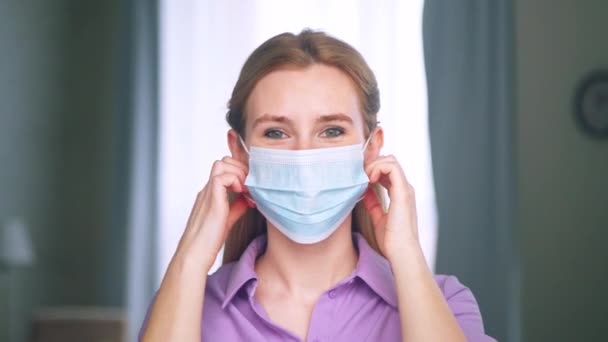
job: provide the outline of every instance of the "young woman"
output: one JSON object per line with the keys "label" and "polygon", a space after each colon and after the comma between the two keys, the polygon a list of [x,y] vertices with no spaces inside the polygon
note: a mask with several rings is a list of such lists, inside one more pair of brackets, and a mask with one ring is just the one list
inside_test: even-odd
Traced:
{"label": "young woman", "polygon": [[[185,230],[150,310],[140,338],[144,341],[433,341],[493,341],[484,332],[481,316],[473,294],[454,277],[434,276],[426,264],[418,239],[414,191],[394,156],[382,156],[383,130],[377,124],[379,93],[375,77],[359,53],[346,43],[320,32],[305,30],[298,35],[286,33],[269,39],[254,51],[244,65],[229,102],[227,120],[231,127],[227,135],[231,155],[215,161],[208,181],[197,197]],[[224,265],[211,276],[206,276],[224,242]],[[385,209],[382,199],[381,188],[388,190],[391,205]]]}

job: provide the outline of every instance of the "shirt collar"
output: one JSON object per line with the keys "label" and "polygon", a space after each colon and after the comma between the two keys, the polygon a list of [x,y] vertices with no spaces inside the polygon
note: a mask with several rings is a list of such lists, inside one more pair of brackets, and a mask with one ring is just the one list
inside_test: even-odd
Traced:
{"label": "shirt collar", "polygon": [[[359,257],[355,270],[350,278],[357,277],[361,279],[379,296],[392,307],[397,308],[397,298],[396,289],[392,272],[388,261],[374,250],[371,247],[360,233],[354,233],[353,238],[358,249]],[[254,268],[257,257],[262,254],[266,247],[266,235],[262,235],[254,239],[245,250],[240,258],[234,265],[226,286],[226,296],[222,304],[222,308],[226,307],[243,286],[253,279],[257,281],[257,276]],[[249,287],[251,293],[254,287]]]}

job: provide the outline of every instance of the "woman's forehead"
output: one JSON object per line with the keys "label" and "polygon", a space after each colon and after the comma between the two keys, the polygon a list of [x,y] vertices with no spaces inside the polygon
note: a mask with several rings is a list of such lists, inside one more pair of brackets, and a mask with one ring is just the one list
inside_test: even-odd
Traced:
{"label": "woman's forehead", "polygon": [[299,69],[279,69],[268,74],[257,83],[249,97],[246,108],[248,122],[252,122],[270,117],[289,119],[293,121],[314,121],[327,116],[342,117],[349,117],[351,121],[358,121],[362,120],[359,108],[359,98],[354,83],[349,76],[336,67],[316,64],[307,68]]}

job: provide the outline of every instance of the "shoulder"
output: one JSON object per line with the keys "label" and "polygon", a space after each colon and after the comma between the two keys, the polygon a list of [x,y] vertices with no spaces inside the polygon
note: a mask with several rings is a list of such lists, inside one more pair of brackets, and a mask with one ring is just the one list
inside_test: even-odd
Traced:
{"label": "shoulder", "polygon": [[479,306],[471,290],[460,282],[457,277],[446,275],[436,275],[435,278],[438,286],[443,294],[445,299],[454,315],[459,325],[467,337],[469,341],[495,341],[485,334],[483,322]]}
{"label": "shoulder", "polygon": [[447,299],[461,299],[466,298],[473,301],[476,305],[475,299],[470,289],[460,282],[457,277],[449,275],[435,275],[434,277],[437,284],[446,298]]}

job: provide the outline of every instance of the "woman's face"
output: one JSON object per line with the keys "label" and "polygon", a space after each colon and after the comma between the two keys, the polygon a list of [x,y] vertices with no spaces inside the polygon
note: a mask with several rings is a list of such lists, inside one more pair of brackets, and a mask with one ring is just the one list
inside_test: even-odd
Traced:
{"label": "woman's face", "polygon": [[250,94],[245,111],[247,116],[245,129],[246,145],[251,146],[296,150],[332,147],[355,144],[364,142],[364,122],[359,106],[359,99],[353,82],[347,75],[337,68],[319,64],[315,64],[305,69],[283,69],[272,72],[261,79]]}

